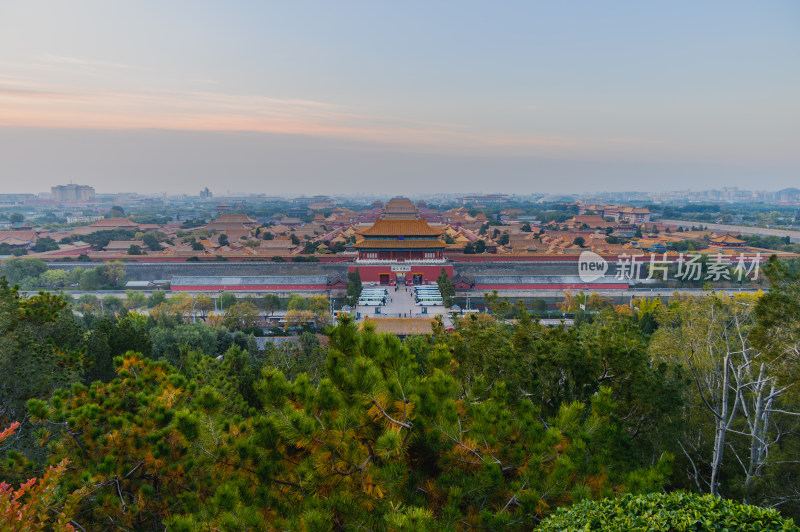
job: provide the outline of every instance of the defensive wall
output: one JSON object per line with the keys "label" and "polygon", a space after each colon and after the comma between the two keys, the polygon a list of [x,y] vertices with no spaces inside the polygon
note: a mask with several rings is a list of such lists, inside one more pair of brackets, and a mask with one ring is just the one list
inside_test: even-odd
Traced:
{"label": "defensive wall", "polygon": [[[472,278],[478,275],[498,275],[511,276],[542,275],[546,276],[555,275],[578,275],[578,256],[572,256],[551,260],[525,261],[509,261],[453,262],[454,274],[459,274]],[[615,272],[615,263],[610,261],[608,274],[612,276]]]}
{"label": "defensive wall", "polygon": [[[169,280],[174,276],[225,276],[302,275],[326,275],[331,279],[344,275],[356,265],[351,262],[330,263],[326,262],[281,262],[259,261],[227,262],[182,262],[124,262],[128,280],[144,281]],[[566,257],[560,260],[514,261],[450,262],[444,265],[447,272],[456,275],[460,274],[469,277],[477,275],[578,275],[577,257]],[[98,262],[49,262],[48,267],[52,269],[62,269],[70,271],[78,267],[85,269],[103,264]],[[435,268],[438,276],[442,266],[426,266],[425,268]],[[609,273],[613,273],[615,267],[611,262]]]}
{"label": "defensive wall", "polygon": [[[123,263],[125,268],[128,280],[144,281],[169,280],[176,276],[196,276],[200,277],[221,276],[293,276],[326,275],[331,279],[346,275],[348,268],[348,263],[322,263],[310,262],[296,263],[288,262],[284,263],[264,261],[253,262],[215,262],[145,263],[141,262],[133,263]],[[79,263],[75,262],[53,262],[47,264],[50,269],[64,269],[70,271],[78,267],[85,269],[95,267],[103,264],[96,262]]]}
{"label": "defensive wall", "polygon": [[[626,285],[615,278],[615,262],[610,262],[605,277],[586,284],[578,276],[578,259],[572,256],[535,261],[451,262],[443,266],[448,274],[465,277],[473,283],[473,290],[456,289],[460,304],[469,295],[474,305],[483,299],[483,294],[495,290],[504,298],[543,299],[552,304],[563,299],[565,290],[592,292],[611,298],[616,303],[627,303],[634,297],[668,297],[676,291],[683,293],[703,294],[699,288],[667,286],[660,282],[646,281],[635,287]],[[164,280],[171,281],[177,277],[249,277],[282,276],[287,279],[279,283],[263,282],[264,286],[252,287],[253,291],[269,291],[284,297],[300,292],[310,295],[315,294],[330,294],[338,298],[344,294],[344,286],[322,287],[322,281],[307,287],[302,277],[320,276],[332,281],[346,276],[349,269],[356,266],[351,263],[200,262],[176,263],[124,263],[128,280],[147,281]],[[86,269],[98,266],[100,262],[54,262],[48,264],[50,268],[69,270],[79,267]],[[251,293],[251,288],[231,285],[224,289],[243,297]],[[187,281],[183,290],[192,293],[209,292],[202,287],[193,285]],[[430,277],[438,276],[442,266],[426,266]],[[748,288],[718,288],[724,291],[737,291]]]}

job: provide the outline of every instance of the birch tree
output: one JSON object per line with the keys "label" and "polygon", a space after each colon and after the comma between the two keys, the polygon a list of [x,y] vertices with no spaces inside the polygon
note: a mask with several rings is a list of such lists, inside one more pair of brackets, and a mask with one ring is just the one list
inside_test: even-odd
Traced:
{"label": "birch tree", "polygon": [[687,427],[683,437],[677,444],[689,463],[689,476],[700,491],[707,491],[716,496],[733,496],[740,486],[743,502],[751,502],[756,487],[770,461],[770,450],[787,438],[797,438],[784,431],[779,416],[800,416],[781,401],[791,385],[782,380],[782,361],[757,349],[749,337],[755,323],[755,300],[711,295],[704,298],[685,299],[674,303],[660,315],[662,326],[654,336],[651,351],[654,357],[682,363],[689,369],[693,385],[690,389],[691,399],[686,413]]}

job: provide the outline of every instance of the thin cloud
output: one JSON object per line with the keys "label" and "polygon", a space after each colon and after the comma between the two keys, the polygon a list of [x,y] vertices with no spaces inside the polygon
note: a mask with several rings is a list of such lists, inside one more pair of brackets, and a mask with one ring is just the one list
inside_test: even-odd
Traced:
{"label": "thin cloud", "polygon": [[[56,87],[19,80],[0,79],[0,125],[21,127],[111,129],[165,129],[195,131],[245,131],[341,138],[391,144],[418,145],[455,149],[486,148],[556,148],[576,146],[577,142],[569,139],[543,136],[524,137],[476,131],[467,125],[367,114],[351,108],[327,102],[303,99],[284,99],[253,95],[240,95],[203,91],[127,91],[103,89],[90,89],[70,86]],[[79,60],[72,58],[59,58],[66,61]]]}
{"label": "thin cloud", "polygon": [[43,63],[66,65],[66,66],[93,69],[117,69],[128,70],[137,69],[133,65],[78,57],[49,54],[44,54],[38,57]]}

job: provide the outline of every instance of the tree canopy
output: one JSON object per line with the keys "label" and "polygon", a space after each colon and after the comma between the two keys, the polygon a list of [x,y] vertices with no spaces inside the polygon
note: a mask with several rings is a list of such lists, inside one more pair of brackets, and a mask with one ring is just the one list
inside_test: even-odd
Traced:
{"label": "tree canopy", "polygon": [[250,332],[266,299],[231,297],[222,314],[211,313],[212,298],[156,291],[149,298],[132,291],[126,301],[84,295],[72,313],[67,299],[43,293],[26,299],[3,279],[0,285],[0,375],[0,427],[15,426],[1,448],[2,482],[19,487],[34,475],[56,491],[25,490],[34,506],[84,529],[257,530],[552,530],[575,529],[642,530],[797,530],[790,518],[800,516],[800,499],[794,487],[800,483],[800,394],[797,390],[800,279],[794,271],[772,263],[765,269],[773,287],[768,294],[637,299],[620,307],[596,294],[567,294],[562,308],[576,314],[573,326],[543,327],[524,307],[487,294],[491,312],[452,317],[452,327],[437,319],[430,334],[399,339],[345,316],[329,327],[330,302],[322,296],[292,298],[286,324],[304,328],[291,336],[255,338]]}

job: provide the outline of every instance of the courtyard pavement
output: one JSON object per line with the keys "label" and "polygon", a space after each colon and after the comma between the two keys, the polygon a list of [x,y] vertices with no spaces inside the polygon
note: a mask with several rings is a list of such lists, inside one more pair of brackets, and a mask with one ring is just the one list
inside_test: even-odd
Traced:
{"label": "courtyard pavement", "polygon": [[[399,286],[395,292],[395,287],[387,286],[388,294],[386,304],[380,307],[380,314],[376,314],[376,307],[368,306],[357,306],[357,310],[360,314],[362,319],[365,316],[376,318],[381,317],[434,317],[437,315],[448,314],[444,306],[430,306],[424,307],[416,305],[412,287]],[[423,309],[427,309],[427,313],[423,313]]]}

